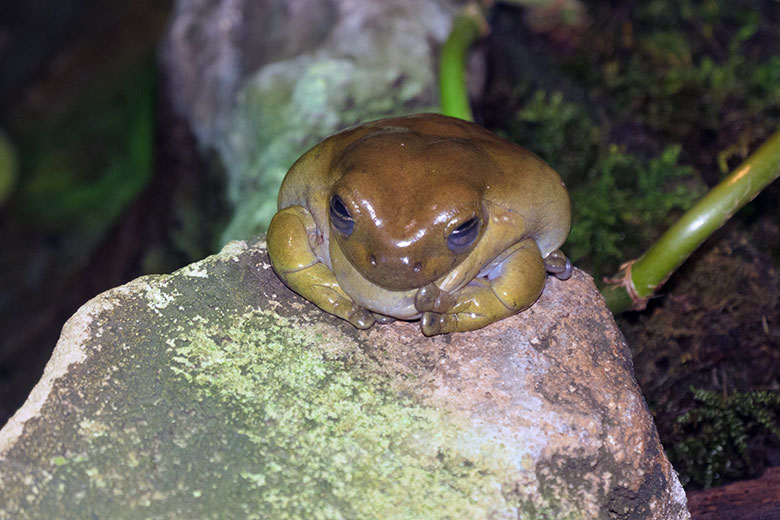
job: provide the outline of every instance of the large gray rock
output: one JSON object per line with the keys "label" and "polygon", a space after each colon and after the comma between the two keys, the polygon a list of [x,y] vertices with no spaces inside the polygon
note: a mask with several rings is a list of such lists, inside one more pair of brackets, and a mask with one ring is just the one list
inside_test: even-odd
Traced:
{"label": "large gray rock", "polygon": [[211,151],[227,176],[227,197],[235,212],[223,236],[224,240],[244,239],[264,230],[276,210],[276,196],[283,174],[304,151],[326,136],[350,125],[387,116],[434,110],[438,104],[436,73],[438,51],[447,36],[458,2],[450,0],[220,0],[178,0],[162,53],[168,94],[181,116],[189,123],[202,149]]}
{"label": "large gray rock", "polygon": [[270,268],[263,243],[232,242],[219,254],[168,275],[144,277],[95,297],[69,320],[43,377],[24,406],[0,432],[0,519],[153,518],[366,518],[688,519],[684,493],[662,450],[652,421],[633,376],[629,351],[589,277],[578,270],[566,283],[551,278],[539,302],[527,311],[479,331],[426,338],[415,323],[400,322],[360,331],[309,304],[281,285]]}

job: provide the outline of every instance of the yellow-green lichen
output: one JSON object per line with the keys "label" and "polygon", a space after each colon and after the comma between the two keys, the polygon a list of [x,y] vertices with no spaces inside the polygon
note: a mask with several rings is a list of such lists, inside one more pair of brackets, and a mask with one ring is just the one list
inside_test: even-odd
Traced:
{"label": "yellow-green lichen", "polygon": [[[437,410],[422,407],[401,396],[365,368],[356,345],[321,345],[317,334],[273,313],[256,311],[239,318],[232,327],[216,329],[206,327],[171,342],[172,373],[192,386],[193,395],[202,400],[216,400],[225,409],[230,409],[235,432],[251,445],[251,452],[237,475],[236,482],[251,489],[249,502],[262,505],[254,514],[259,518],[475,518],[490,515],[514,517],[522,499],[514,491],[513,465],[501,457],[501,449],[487,446],[484,439]],[[468,455],[458,447],[471,444]],[[483,451],[472,449],[481,443],[486,444]]]}
{"label": "yellow-green lichen", "polygon": [[68,460],[64,457],[60,455],[61,456],[56,456],[52,458],[51,463],[52,465],[57,466],[62,466],[68,464]]}

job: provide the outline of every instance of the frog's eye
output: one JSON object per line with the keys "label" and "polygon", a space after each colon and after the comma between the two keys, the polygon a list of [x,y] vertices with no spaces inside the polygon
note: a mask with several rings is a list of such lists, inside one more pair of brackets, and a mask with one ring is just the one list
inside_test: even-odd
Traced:
{"label": "frog's eye", "polygon": [[348,236],[352,233],[354,226],[354,221],[345,205],[338,195],[333,195],[330,201],[330,216],[332,225],[340,232],[346,236]]}
{"label": "frog's eye", "polygon": [[458,253],[463,251],[473,244],[479,234],[480,228],[480,221],[476,218],[472,218],[459,226],[448,236],[447,241],[448,248],[453,252]]}

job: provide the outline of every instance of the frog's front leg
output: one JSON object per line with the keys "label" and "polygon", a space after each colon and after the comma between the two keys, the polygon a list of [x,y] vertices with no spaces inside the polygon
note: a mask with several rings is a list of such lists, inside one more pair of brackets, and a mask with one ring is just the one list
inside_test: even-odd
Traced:
{"label": "frog's front leg", "polygon": [[433,286],[429,286],[420,291],[416,300],[419,309],[422,313],[421,327],[424,334],[428,336],[444,333],[474,330],[511,315],[532,305],[542,292],[546,278],[545,264],[536,242],[531,239],[526,239],[512,247],[507,257],[485,278],[478,278],[452,295],[448,295]]}
{"label": "frog's front leg", "polygon": [[268,253],[275,272],[287,286],[323,310],[346,320],[362,330],[368,328],[376,321],[370,312],[354,303],[339,285],[333,272],[317,257],[312,248],[310,239],[316,239],[317,233],[316,225],[309,211],[301,206],[292,206],[283,209],[276,213],[270,224],[267,235]]}

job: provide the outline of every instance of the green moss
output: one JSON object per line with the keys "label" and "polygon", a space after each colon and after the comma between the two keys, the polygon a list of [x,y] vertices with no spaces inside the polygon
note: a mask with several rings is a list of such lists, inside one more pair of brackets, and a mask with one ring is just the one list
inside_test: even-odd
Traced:
{"label": "green moss", "polygon": [[574,261],[603,273],[615,271],[620,263],[626,259],[638,256],[672,222],[674,217],[690,207],[704,191],[701,185],[693,181],[692,167],[678,164],[680,146],[667,147],[659,156],[646,160],[628,153],[612,144],[594,167],[594,177],[585,185],[571,192],[573,208],[573,225],[567,244],[567,251]]}
{"label": "green moss", "polygon": [[[686,143],[686,147],[708,144],[702,140],[716,138],[722,148],[731,141],[758,141],[777,125],[779,116],[777,90],[761,79],[756,80],[756,71],[770,68],[778,49],[776,22],[768,13],[771,7],[756,6],[755,2],[718,0],[673,2],[668,0],[654,0],[631,6],[629,17],[621,16],[612,4],[598,1],[590,5],[594,23],[592,37],[602,45],[586,48],[568,63],[567,69],[605,99],[604,108],[609,119],[641,121],[648,131],[673,143]],[[751,122],[736,127],[734,121]]]}
{"label": "green moss", "polygon": [[[780,276],[767,257],[740,234],[729,233],[695,256],[665,287],[667,297],[652,303],[652,312],[622,315],[618,323],[633,351],[636,377],[655,418],[661,440],[674,459],[674,464],[685,480],[694,485],[704,485],[708,465],[715,461],[706,452],[714,447],[712,422],[708,420],[692,420],[681,425],[678,418],[686,412],[704,407],[688,389],[693,387],[707,390],[719,396],[748,394],[755,389],[777,388],[780,378],[780,338],[772,335],[773,324],[780,322]],[[780,439],[774,438],[763,428],[747,427],[748,436],[745,441],[750,448],[753,466],[757,471],[771,462],[768,456],[780,446]],[[695,456],[684,456],[681,450],[696,451],[702,447],[673,448],[678,444],[705,440],[708,447]],[[716,470],[720,477],[712,483],[724,483],[747,474],[740,471],[728,473]],[[736,451],[730,448],[732,454],[737,453],[736,463],[745,468]],[[717,428],[718,434],[726,434],[726,430]]]}
{"label": "green moss", "polygon": [[548,93],[542,90],[536,90],[516,113],[510,122],[509,128],[510,138],[533,151],[551,164],[555,169],[561,173],[569,184],[579,182],[581,173],[588,170],[596,159],[601,130],[596,126],[587,110],[583,106],[566,100],[561,92]]}
{"label": "green moss", "polygon": [[730,479],[744,478],[754,473],[754,467],[747,439],[761,432],[772,436],[780,441],[780,428],[777,423],[780,418],[780,393],[767,391],[734,392],[728,397],[713,391],[697,388],[690,388],[696,403],[694,408],[677,417],[678,435],[683,437],[669,447],[668,454],[684,485],[690,482],[706,488]]}
{"label": "green moss", "polygon": [[533,150],[550,163],[566,180],[572,198],[573,226],[564,250],[582,268],[604,274],[616,271],[620,263],[641,253],[671,223],[673,218],[692,205],[704,191],[692,167],[680,163],[681,146],[670,145],[655,157],[645,157],[616,144],[598,144],[608,130],[596,125],[585,108],[564,98],[558,91],[550,94],[537,90],[515,115],[509,127],[510,138]]}
{"label": "green moss", "polygon": [[[645,186],[656,194],[641,191],[632,176],[647,176],[648,162],[640,160],[628,168],[622,158],[615,169],[611,159],[597,159],[591,169],[569,174],[586,180],[573,180],[574,226],[569,243],[563,247],[584,266],[600,274],[614,273],[612,266],[640,255],[675,214],[686,208],[699,189],[687,165],[712,186],[780,125],[780,35],[773,5],[740,0],[652,0],[638,3],[589,2],[593,23],[586,38],[599,44],[585,45],[563,66],[585,92],[585,103],[600,115],[602,149],[608,150],[612,142],[627,144],[618,153],[660,158],[680,149],[679,161],[662,160],[656,176]],[[677,423],[673,419],[689,406],[685,388],[709,384],[713,373],[729,372],[729,388],[744,391],[731,397],[751,395],[751,388],[774,386],[774,371],[759,367],[761,377],[743,365],[773,363],[771,341],[756,323],[756,307],[765,307],[770,325],[777,285],[763,277],[743,278],[744,268],[727,274],[725,262],[700,254],[690,259],[700,283],[675,285],[676,274],[665,288],[668,297],[652,303],[653,312],[627,319],[621,324],[634,350],[637,375],[656,416],[662,440],[684,480],[703,486],[746,477],[754,466],[766,464],[761,448],[770,443],[766,432],[735,403],[705,404],[696,397],[696,408]],[[776,196],[761,196],[733,220],[731,226],[748,243],[777,251]],[[761,229],[773,229],[771,243],[762,237]],[[768,292],[759,299],[744,296],[745,292]],[[754,447],[750,460],[745,458],[745,444]],[[726,256],[735,257],[740,248],[733,249]],[[647,330],[630,334],[630,328]],[[741,224],[754,222],[752,230]],[[724,279],[740,280],[726,285]]]}
{"label": "green moss", "polygon": [[[686,209],[703,191],[698,175],[712,185],[780,124],[780,46],[775,18],[766,14],[769,8],[750,2],[653,0],[635,5],[594,2],[587,4],[592,22],[576,52],[545,64],[550,70],[526,75],[514,89],[515,116],[504,123],[511,138],[539,154],[561,173],[572,193],[574,217],[572,235],[564,248],[580,265],[598,275],[613,274],[619,264],[641,254],[680,211]],[[540,85],[526,79],[542,75],[549,80]],[[553,93],[538,90],[541,85]],[[562,72],[569,77],[560,82]]]}

